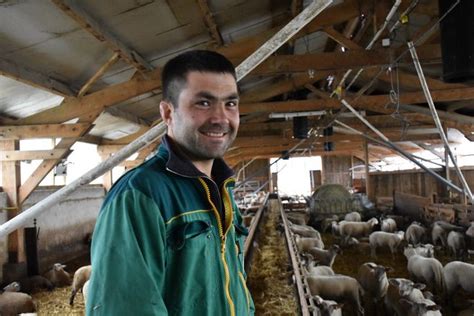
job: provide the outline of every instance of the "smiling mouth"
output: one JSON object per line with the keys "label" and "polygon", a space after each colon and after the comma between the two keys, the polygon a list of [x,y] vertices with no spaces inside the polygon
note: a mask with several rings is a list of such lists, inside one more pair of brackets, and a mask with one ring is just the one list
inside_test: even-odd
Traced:
{"label": "smiling mouth", "polygon": [[209,137],[223,137],[226,133],[219,132],[221,133],[213,132],[204,132],[203,134]]}

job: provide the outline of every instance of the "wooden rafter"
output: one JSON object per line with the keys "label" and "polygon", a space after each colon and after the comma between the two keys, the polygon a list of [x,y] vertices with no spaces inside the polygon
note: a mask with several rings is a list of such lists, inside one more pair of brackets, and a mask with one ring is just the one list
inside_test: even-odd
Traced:
{"label": "wooden rafter", "polygon": [[[338,52],[320,53],[300,55],[286,55],[274,56],[269,58],[254,70],[250,74],[257,75],[273,75],[281,73],[302,72],[307,72],[309,68],[318,71],[333,71],[350,69],[371,67],[390,64],[393,60],[393,56],[400,56],[407,48],[390,49],[362,50],[353,50],[345,52]],[[427,62],[434,63],[441,62],[441,50],[439,45],[428,45],[426,46],[417,47],[418,56],[421,62]],[[410,62],[409,55],[401,61]]]}
{"label": "wooden rafter", "polygon": [[45,90],[54,94],[64,96],[70,96],[75,95],[75,91],[65,83],[59,80],[49,76],[47,76],[39,72],[6,60],[1,58],[0,59],[0,75],[7,77],[12,79],[26,84],[40,89]]}
{"label": "wooden rafter", "polygon": [[79,133],[81,133],[90,128],[90,124],[86,123],[80,123],[76,124],[51,124],[37,125],[15,126],[0,126],[0,140],[13,139],[18,139],[47,138],[51,138],[55,137],[62,138],[75,137]]}
{"label": "wooden rafter", "polygon": [[97,71],[82,87],[78,93],[77,97],[81,97],[85,95],[90,88],[107,70],[108,69],[119,59],[119,53],[115,52],[104,65],[101,66]]}
{"label": "wooden rafter", "polygon": [[205,24],[208,30],[211,37],[216,44],[218,46],[222,46],[224,43],[223,39],[216,22],[210,9],[207,0],[196,0],[199,6]]}
{"label": "wooden rafter", "polygon": [[150,127],[152,123],[148,120],[136,115],[126,111],[124,111],[114,107],[110,107],[105,110],[105,112],[115,117],[120,118],[129,122],[137,124],[143,126]]}
{"label": "wooden rafter", "polygon": [[105,42],[114,52],[118,52],[124,60],[140,71],[148,71],[153,69],[154,67],[150,64],[138,53],[126,45],[102,25],[80,6],[77,2],[65,0],[51,0],[55,5],[78,23],[81,27],[87,31],[100,41]]}
{"label": "wooden rafter", "polygon": [[64,156],[63,150],[56,149],[58,150],[43,150],[21,151],[17,150],[13,151],[4,151],[0,152],[0,161],[16,161],[35,160],[39,160],[58,159]]}

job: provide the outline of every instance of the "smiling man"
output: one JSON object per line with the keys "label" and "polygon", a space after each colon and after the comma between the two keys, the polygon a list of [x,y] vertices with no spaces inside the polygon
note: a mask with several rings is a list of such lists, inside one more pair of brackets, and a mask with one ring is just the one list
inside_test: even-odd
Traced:
{"label": "smiling man", "polygon": [[225,57],[214,52],[197,50],[184,53],[170,60],[162,70],[163,99],[160,104],[160,112],[168,130],[156,155],[138,167],[130,171],[115,183],[104,202],[94,231],[92,247],[92,273],[86,310],[87,315],[254,315],[253,302],[245,284],[246,277],[243,262],[243,247],[246,230],[242,225],[241,216],[233,198],[232,190],[234,185],[233,172],[225,163],[222,158],[236,136],[239,124],[238,91],[234,67]]}

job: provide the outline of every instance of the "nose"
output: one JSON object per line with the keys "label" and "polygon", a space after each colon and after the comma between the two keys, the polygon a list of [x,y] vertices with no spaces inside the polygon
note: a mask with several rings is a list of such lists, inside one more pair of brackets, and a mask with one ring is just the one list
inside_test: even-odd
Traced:
{"label": "nose", "polygon": [[210,122],[213,123],[226,123],[229,121],[228,116],[225,105],[223,102],[219,102],[215,104],[214,105],[211,109]]}

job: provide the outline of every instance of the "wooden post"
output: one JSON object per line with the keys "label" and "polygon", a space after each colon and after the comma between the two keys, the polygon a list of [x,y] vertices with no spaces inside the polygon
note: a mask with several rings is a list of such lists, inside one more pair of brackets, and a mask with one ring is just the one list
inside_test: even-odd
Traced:
{"label": "wooden post", "polygon": [[[113,168],[103,174],[103,186],[107,193],[109,191],[112,186],[113,182]],[[99,152],[99,154],[101,158],[102,161],[105,161],[111,157],[113,155],[110,153],[103,153]]]}
{"label": "wooden post", "polygon": [[[2,175],[3,191],[7,194],[8,200],[7,204],[8,210],[8,221],[20,213],[21,209],[18,200],[18,193],[21,182],[20,167],[20,161],[0,161],[0,163],[2,170]],[[8,259],[9,263],[17,263],[26,261],[24,243],[24,233],[23,229],[18,229],[8,235]],[[0,151],[8,151],[19,150],[19,140],[6,140],[4,141],[0,141]]]}

